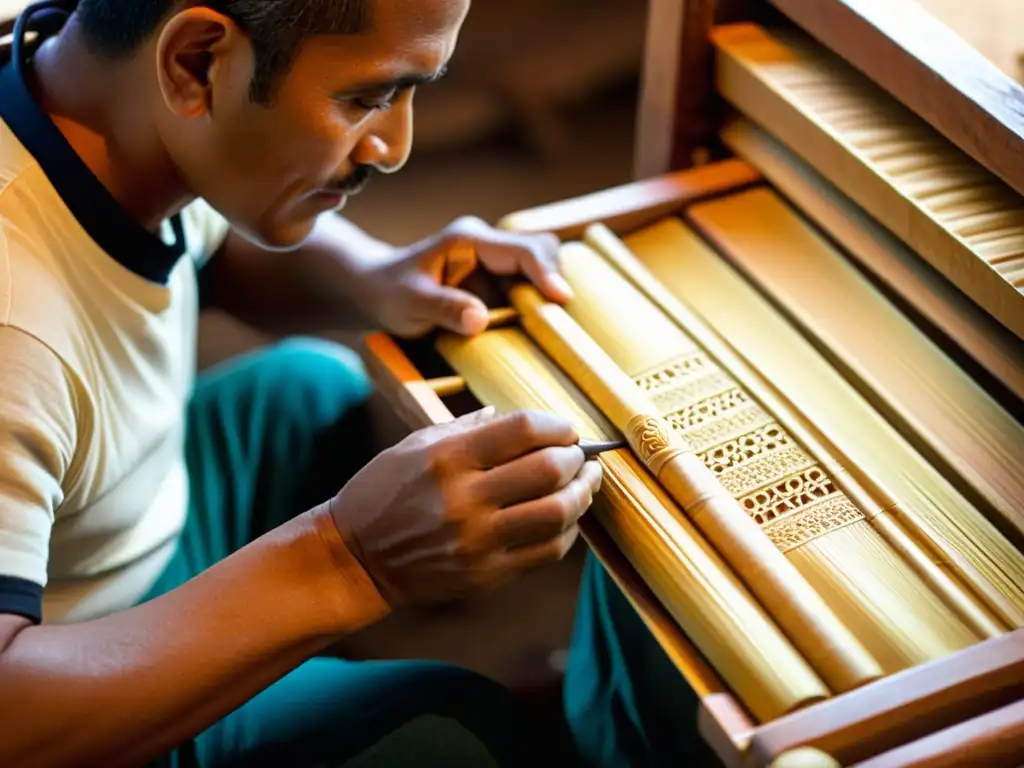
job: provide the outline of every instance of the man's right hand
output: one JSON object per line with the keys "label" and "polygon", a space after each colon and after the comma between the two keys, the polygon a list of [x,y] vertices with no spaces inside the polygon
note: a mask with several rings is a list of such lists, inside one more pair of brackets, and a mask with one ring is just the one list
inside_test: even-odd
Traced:
{"label": "man's right hand", "polygon": [[497,417],[487,408],[454,421],[420,430],[375,458],[348,483],[330,503],[332,517],[344,541],[375,582],[382,596],[393,609],[411,603],[444,601],[497,587],[523,571],[563,558],[578,535],[577,522],[600,487],[602,472],[597,461],[584,461],[576,432],[564,417],[529,410]]}

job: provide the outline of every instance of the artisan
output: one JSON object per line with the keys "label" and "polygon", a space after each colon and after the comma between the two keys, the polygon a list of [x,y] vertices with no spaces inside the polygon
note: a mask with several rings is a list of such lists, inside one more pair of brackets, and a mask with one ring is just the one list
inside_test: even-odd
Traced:
{"label": "artisan", "polygon": [[[479,297],[436,283],[422,264],[457,243],[473,243],[486,270],[526,276],[553,302],[571,295],[558,271],[556,238],[506,234],[467,218],[410,247],[381,243],[334,213],[375,174],[399,171],[410,153],[414,91],[444,74],[470,0],[45,0],[23,11],[0,65],[0,764],[99,766],[162,764],[179,766],[510,765],[537,763],[511,695],[484,677],[440,662],[350,662],[325,654],[335,641],[399,611],[479,593],[565,555],[602,479],[597,463],[585,460],[571,425],[557,414],[480,412],[418,432],[374,457],[366,406],[370,386],[355,354],[312,337],[317,331],[375,327],[406,337],[441,328],[470,336],[483,330],[487,316]],[[583,752],[611,765],[624,753],[606,723],[633,716],[609,681],[611,614],[606,576],[590,564],[570,671],[570,714]],[[199,307],[216,307],[286,340],[196,376],[194,365]]]}

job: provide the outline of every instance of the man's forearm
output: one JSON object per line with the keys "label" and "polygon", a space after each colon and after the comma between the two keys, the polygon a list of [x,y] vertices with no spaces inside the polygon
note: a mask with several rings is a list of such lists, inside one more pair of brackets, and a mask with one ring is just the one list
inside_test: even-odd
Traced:
{"label": "man's forearm", "polygon": [[381,618],[387,609],[368,576],[348,552],[325,510],[315,510],[276,529],[168,594],[121,613],[81,624],[28,626],[13,632],[0,623],[0,765],[115,765],[143,763],[199,732],[339,637]]}
{"label": "man's forearm", "polygon": [[372,323],[372,298],[366,294],[365,272],[367,267],[389,257],[393,252],[393,247],[372,237],[354,224],[337,215],[320,216],[313,233],[299,249],[287,252],[269,252],[234,233],[230,234],[224,246],[205,269],[209,271],[204,279],[210,303],[261,330],[277,333],[368,328]]}

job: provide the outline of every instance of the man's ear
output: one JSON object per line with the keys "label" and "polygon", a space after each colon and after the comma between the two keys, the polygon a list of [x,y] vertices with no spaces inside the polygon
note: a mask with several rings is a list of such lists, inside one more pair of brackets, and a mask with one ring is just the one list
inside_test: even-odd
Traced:
{"label": "man's ear", "polygon": [[175,114],[181,117],[198,117],[213,111],[214,88],[231,88],[236,80],[247,88],[252,75],[252,49],[247,38],[230,18],[205,7],[191,7],[176,14],[163,26],[156,45],[157,78],[164,101]]}

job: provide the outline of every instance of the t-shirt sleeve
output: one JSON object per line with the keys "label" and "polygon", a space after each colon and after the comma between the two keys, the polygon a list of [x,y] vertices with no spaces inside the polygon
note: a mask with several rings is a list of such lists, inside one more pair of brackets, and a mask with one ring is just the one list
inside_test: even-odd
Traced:
{"label": "t-shirt sleeve", "polygon": [[182,225],[189,254],[198,268],[202,267],[222,245],[232,227],[227,219],[200,197],[184,208],[181,213]]}
{"label": "t-shirt sleeve", "polygon": [[49,542],[55,514],[64,500],[63,486],[74,454],[77,433],[74,392],[71,378],[60,360],[49,348],[33,337],[11,327],[0,327],[0,500],[0,613],[17,614],[36,622],[41,621],[43,589],[46,585]]}

